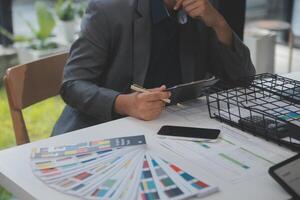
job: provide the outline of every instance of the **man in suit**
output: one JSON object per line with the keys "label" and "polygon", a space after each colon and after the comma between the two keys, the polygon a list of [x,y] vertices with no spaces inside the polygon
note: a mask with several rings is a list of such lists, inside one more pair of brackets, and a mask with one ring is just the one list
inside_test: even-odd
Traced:
{"label": "man in suit", "polygon": [[[162,100],[170,97],[170,93],[165,91],[166,88],[178,84],[203,79],[212,74],[224,80],[234,81],[247,76],[255,74],[248,50],[231,29],[225,19],[214,6],[214,0],[96,0],[92,0],[89,5],[81,27],[81,34],[79,38],[72,46],[69,59],[64,69],[64,78],[61,89],[61,95],[67,105],[55,127],[53,133],[55,135],[75,130],[105,122],[125,116],[130,116],[144,120],[151,120],[157,118],[164,109],[165,104]],[[134,83],[139,84],[149,89],[150,93],[132,93],[129,86]]]}

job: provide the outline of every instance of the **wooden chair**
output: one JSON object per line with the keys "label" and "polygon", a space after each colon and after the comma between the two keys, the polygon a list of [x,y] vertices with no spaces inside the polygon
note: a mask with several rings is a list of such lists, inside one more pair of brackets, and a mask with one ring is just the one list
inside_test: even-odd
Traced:
{"label": "wooden chair", "polygon": [[24,144],[30,142],[22,112],[22,108],[23,109],[48,98],[58,95],[63,76],[63,69],[67,59],[68,55],[67,53],[51,56],[40,60],[10,68],[6,71],[6,75],[4,77],[4,81],[8,99],[15,134],[16,142],[19,145]]}

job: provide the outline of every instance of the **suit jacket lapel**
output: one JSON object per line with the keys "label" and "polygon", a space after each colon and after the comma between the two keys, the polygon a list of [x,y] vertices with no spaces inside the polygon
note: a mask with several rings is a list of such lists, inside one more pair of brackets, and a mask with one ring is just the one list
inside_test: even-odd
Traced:
{"label": "suit jacket lapel", "polygon": [[149,0],[137,0],[137,11],[138,17],[134,20],[133,29],[133,82],[138,84],[143,85],[145,80],[146,75],[149,65],[150,58],[151,42],[151,29],[150,8],[150,4]]}
{"label": "suit jacket lapel", "polygon": [[194,24],[193,24],[191,19],[189,19],[187,24],[181,25],[180,28],[180,41],[179,45],[180,51],[180,62],[181,66],[182,78],[183,83],[194,81],[195,77],[195,54],[196,42],[194,41],[195,37]]}

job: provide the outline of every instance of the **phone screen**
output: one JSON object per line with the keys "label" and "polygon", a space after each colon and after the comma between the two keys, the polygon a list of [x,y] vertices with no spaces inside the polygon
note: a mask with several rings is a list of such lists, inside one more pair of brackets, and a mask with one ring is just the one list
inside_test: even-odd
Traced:
{"label": "phone screen", "polygon": [[164,126],[159,130],[158,135],[165,136],[182,137],[191,138],[210,139],[217,139],[220,133],[220,130],[216,129],[211,129],[197,128],[189,127],[171,126]]}

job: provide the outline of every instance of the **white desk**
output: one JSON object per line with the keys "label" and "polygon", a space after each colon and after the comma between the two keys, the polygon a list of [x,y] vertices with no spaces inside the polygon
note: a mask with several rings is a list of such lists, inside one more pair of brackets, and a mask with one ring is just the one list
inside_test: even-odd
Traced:
{"label": "white desk", "polygon": [[[209,118],[207,108],[203,100],[203,104],[200,108],[202,113],[197,116],[197,123],[188,121],[188,120],[168,112],[164,112],[157,120],[149,122],[140,121],[129,117],[73,132],[59,136],[1,151],[0,152],[0,184],[14,194],[18,198],[22,200],[31,200],[35,199],[48,200],[75,200],[79,199],[72,196],[65,195],[48,187],[35,177],[32,173],[30,165],[30,155],[32,147],[37,147],[54,146],[66,144],[73,144],[84,141],[88,141],[103,138],[145,134],[149,148],[159,149],[163,153],[168,153],[158,144],[154,135],[163,124],[207,127],[214,127],[219,125],[220,123]],[[250,178],[248,181],[244,181],[237,184],[229,184],[219,179],[213,174],[208,172],[193,164],[186,162],[184,158],[174,157],[173,161],[179,165],[192,172],[195,176],[203,177],[216,185],[218,185],[221,191],[203,199],[218,200],[230,200],[234,199],[253,200],[276,200],[289,199],[289,195],[267,174],[267,167],[264,173],[259,176]],[[277,145],[265,142],[266,144],[271,145],[273,149],[281,155],[283,160],[295,154]],[[300,73],[292,75],[300,81]]]}
{"label": "white desk", "polygon": [[284,75],[284,76],[292,79],[299,80],[300,82],[300,72],[296,72],[292,73]]}

